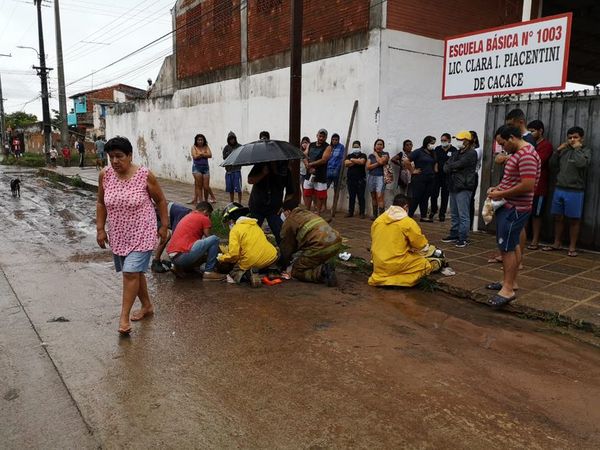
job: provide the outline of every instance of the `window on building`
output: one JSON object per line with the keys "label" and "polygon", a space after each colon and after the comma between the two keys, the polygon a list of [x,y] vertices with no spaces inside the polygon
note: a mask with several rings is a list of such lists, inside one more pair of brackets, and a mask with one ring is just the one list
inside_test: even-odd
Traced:
{"label": "window on building", "polygon": [[283,0],[258,0],[257,3],[257,9],[259,13],[269,13],[273,10],[281,7],[283,3]]}
{"label": "window on building", "polygon": [[213,10],[213,31],[216,33],[225,33],[230,27],[232,23],[233,17],[233,11],[234,9],[233,0],[223,0],[218,2]]}

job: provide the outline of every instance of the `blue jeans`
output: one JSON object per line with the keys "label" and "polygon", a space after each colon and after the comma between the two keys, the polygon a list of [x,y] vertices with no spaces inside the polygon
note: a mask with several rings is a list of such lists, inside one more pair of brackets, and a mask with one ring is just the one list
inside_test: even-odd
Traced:
{"label": "blue jeans", "polygon": [[214,235],[210,236],[196,241],[193,245],[189,252],[179,254],[173,259],[173,263],[177,266],[184,269],[191,268],[199,261],[202,256],[206,254],[207,260],[205,267],[205,271],[209,272],[214,270],[217,260],[217,256],[219,252],[219,238]]}
{"label": "blue jeans", "polygon": [[276,240],[277,245],[280,245],[281,241],[280,233],[282,228],[283,222],[279,214],[263,215],[259,213],[254,212],[250,215],[256,219],[259,227],[262,227],[264,220],[266,219],[270,229],[274,236]]}
{"label": "blue jeans", "polygon": [[450,192],[451,222],[450,236],[455,237],[462,241],[467,240],[470,226],[470,202],[473,191],[464,190],[456,192]]}

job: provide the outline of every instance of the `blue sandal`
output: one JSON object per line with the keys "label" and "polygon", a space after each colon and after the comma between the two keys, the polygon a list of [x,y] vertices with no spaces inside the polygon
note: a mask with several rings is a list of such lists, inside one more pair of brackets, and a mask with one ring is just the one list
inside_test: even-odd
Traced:
{"label": "blue sandal", "polygon": [[488,299],[487,304],[492,307],[494,308],[498,308],[502,307],[515,300],[516,298],[516,294],[511,297],[505,297],[498,294],[496,294]]}

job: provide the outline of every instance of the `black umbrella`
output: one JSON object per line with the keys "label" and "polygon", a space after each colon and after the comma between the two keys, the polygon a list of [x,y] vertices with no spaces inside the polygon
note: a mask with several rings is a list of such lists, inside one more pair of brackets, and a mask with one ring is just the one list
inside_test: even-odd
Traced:
{"label": "black umbrella", "polygon": [[272,140],[259,140],[241,146],[234,150],[221,165],[222,167],[231,166],[238,166],[251,165],[264,162],[278,161],[297,160],[305,158],[304,153],[298,148],[284,141]]}

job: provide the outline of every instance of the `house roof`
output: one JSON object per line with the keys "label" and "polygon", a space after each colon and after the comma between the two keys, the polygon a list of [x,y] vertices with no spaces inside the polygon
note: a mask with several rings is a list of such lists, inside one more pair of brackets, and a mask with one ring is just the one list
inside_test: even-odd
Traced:
{"label": "house roof", "polygon": [[131,94],[133,96],[145,96],[146,92],[144,89],[142,89],[128,85],[120,83],[115,85],[109,86],[104,87],[79,93],[69,96],[69,98],[75,98],[83,96],[87,96],[91,94],[109,89],[111,89]]}

